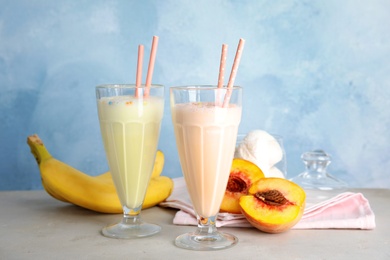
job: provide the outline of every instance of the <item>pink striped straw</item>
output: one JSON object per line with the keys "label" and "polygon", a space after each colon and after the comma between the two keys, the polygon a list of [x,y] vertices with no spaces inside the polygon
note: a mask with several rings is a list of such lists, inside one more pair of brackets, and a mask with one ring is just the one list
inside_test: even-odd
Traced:
{"label": "pink striped straw", "polygon": [[145,89],[145,96],[148,96],[149,92],[149,87],[150,87],[152,83],[152,79],[154,68],[156,53],[157,53],[158,41],[159,37],[155,36],[153,36],[152,44],[149,62],[148,69],[145,86],[148,87]]}
{"label": "pink striped straw", "polygon": [[230,88],[232,88],[234,83],[239,65],[241,59],[243,48],[244,48],[245,40],[241,38],[239,41],[239,43],[237,49],[236,54],[232,68],[229,80],[227,87]]}
{"label": "pink striped straw", "polygon": [[221,56],[219,72],[218,83],[218,88],[222,88],[223,86],[224,80],[225,66],[226,62],[227,54],[228,45],[227,44],[223,44],[222,47]]}
{"label": "pink striped straw", "polygon": [[238,45],[235,58],[233,64],[229,80],[227,87],[228,89],[225,95],[223,106],[223,107],[227,107],[230,100],[232,90],[236,76],[239,65],[241,59],[243,48],[244,48],[245,40],[241,38]]}
{"label": "pink striped straw", "polygon": [[139,95],[139,89],[137,89],[141,86],[142,76],[142,71],[143,61],[144,51],[144,47],[143,45],[139,45],[138,48],[138,58],[137,63],[136,80],[136,89],[135,96],[138,97]]}

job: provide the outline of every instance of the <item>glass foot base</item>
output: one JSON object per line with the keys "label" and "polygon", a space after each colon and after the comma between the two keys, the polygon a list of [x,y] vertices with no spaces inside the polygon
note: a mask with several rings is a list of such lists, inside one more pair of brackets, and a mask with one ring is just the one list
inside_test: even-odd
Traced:
{"label": "glass foot base", "polygon": [[121,223],[116,224],[108,226],[102,229],[102,234],[107,237],[121,239],[127,239],[140,238],[150,236],[158,233],[161,231],[161,227],[155,224],[146,223],[134,224],[126,224],[121,222]]}
{"label": "glass foot base", "polygon": [[175,241],[176,246],[186,249],[193,250],[204,251],[219,250],[228,248],[233,246],[238,243],[238,238],[230,234],[221,232],[216,232],[209,235],[202,235],[198,234],[194,233],[188,233],[178,236]]}

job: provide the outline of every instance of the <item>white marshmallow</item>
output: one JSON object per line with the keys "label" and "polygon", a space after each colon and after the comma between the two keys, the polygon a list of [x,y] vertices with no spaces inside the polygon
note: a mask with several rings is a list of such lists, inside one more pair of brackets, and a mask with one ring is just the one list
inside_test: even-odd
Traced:
{"label": "white marshmallow", "polygon": [[[266,177],[284,177],[283,173],[277,169],[270,170],[275,164],[282,160],[283,156],[283,152],[277,140],[273,136],[262,130],[254,130],[247,134],[240,144],[237,147],[235,155],[237,158],[241,158],[250,161],[255,164],[262,170]],[[280,172],[279,174],[276,170]]]}
{"label": "white marshmallow", "polygon": [[263,174],[267,177],[272,177],[285,178],[285,177],[282,171],[276,167],[275,166],[271,168],[267,171],[268,172]]}

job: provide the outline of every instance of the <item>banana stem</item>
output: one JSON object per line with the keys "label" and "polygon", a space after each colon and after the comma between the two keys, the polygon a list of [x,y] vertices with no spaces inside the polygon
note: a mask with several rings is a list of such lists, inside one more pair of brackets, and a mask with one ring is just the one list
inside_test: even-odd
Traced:
{"label": "banana stem", "polygon": [[41,140],[37,134],[36,134],[29,136],[27,139],[27,143],[30,147],[31,152],[35,158],[38,164],[38,166],[41,162],[50,158],[52,158],[51,154],[48,151],[44,145],[43,141]]}

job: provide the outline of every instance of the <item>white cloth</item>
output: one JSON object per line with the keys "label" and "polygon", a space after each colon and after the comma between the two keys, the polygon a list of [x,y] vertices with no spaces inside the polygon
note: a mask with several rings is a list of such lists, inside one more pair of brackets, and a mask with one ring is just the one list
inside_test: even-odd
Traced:
{"label": "white cloth", "polygon": [[[301,219],[292,229],[375,229],[375,217],[374,213],[371,209],[368,200],[360,193],[344,192],[332,198],[305,208],[304,213]],[[193,209],[185,183],[184,177],[174,178],[174,188],[172,193],[168,199],[158,205],[164,207],[169,207],[179,209],[174,218],[173,223],[179,225],[197,225],[196,215]],[[216,227],[226,226],[224,227],[252,227],[242,214],[218,213]]]}

